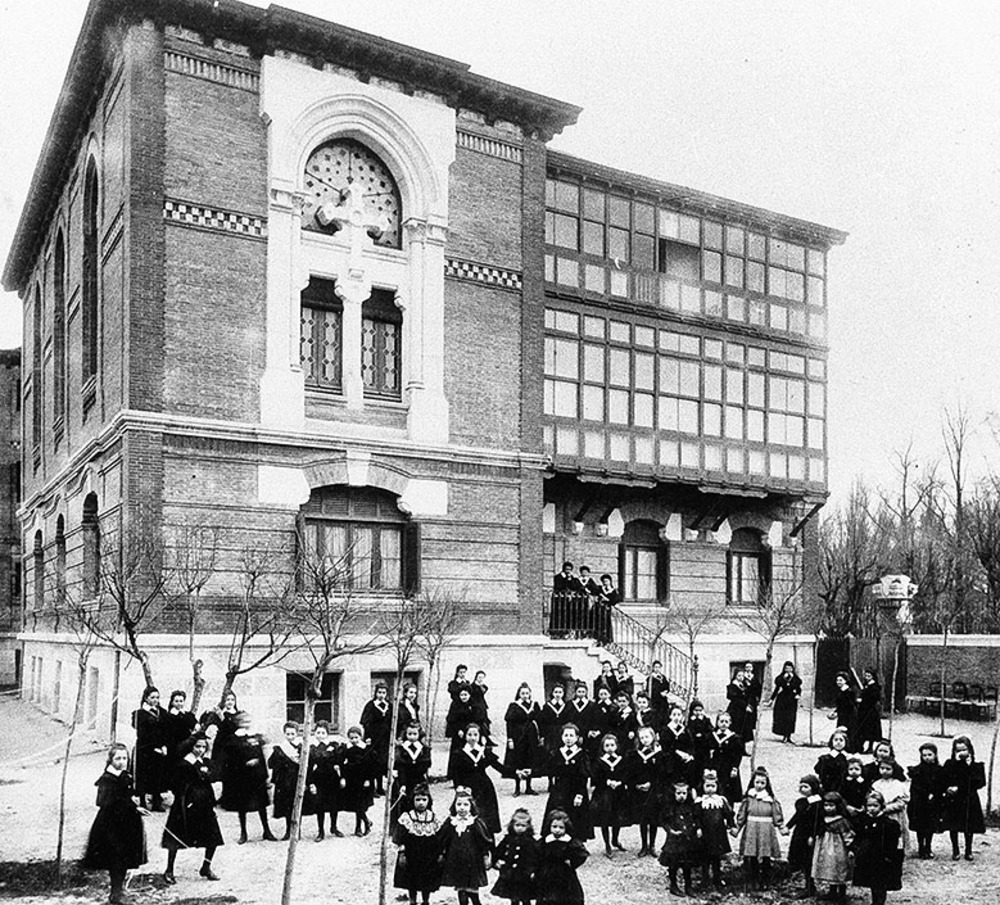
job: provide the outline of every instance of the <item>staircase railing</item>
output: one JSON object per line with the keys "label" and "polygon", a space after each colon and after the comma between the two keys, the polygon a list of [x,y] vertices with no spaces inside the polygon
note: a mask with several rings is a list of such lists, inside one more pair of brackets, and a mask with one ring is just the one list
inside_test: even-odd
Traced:
{"label": "staircase railing", "polygon": [[678,697],[686,699],[692,686],[695,666],[690,656],[678,647],[663,639],[662,635],[615,606],[608,606],[596,598],[582,593],[552,593],[546,611],[546,633],[553,638],[572,638],[591,639],[634,669],[648,676],[652,671],[652,661],[660,660],[664,674],[670,682],[671,691]]}

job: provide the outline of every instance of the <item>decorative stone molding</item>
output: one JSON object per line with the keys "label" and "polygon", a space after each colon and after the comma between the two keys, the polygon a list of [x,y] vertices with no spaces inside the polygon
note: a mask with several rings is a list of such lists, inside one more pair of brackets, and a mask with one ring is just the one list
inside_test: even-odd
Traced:
{"label": "decorative stone molding", "polygon": [[253,238],[265,239],[267,235],[267,222],[265,218],[229,211],[224,211],[196,204],[168,199],[164,203],[164,220],[181,225],[228,232]]}
{"label": "decorative stone molding", "polygon": [[466,131],[458,130],[457,135],[457,143],[459,147],[515,163],[521,164],[523,160],[523,153],[521,148],[512,144]]}
{"label": "decorative stone molding", "polygon": [[260,80],[256,73],[206,60],[193,56],[167,50],[164,54],[164,63],[166,70],[242,90],[256,93],[259,89]]}
{"label": "decorative stone molding", "polygon": [[479,282],[502,289],[514,291],[520,291],[522,287],[522,276],[519,272],[483,264],[449,258],[445,260],[445,276],[451,278]]}

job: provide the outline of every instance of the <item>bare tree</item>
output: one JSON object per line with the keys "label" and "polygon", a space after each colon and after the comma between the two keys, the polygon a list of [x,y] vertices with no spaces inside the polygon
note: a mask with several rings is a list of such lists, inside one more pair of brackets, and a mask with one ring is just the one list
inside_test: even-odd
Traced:
{"label": "bare tree", "polygon": [[175,583],[179,591],[179,598],[186,612],[188,621],[188,653],[192,671],[192,694],[190,708],[193,713],[198,712],[205,684],[203,673],[203,660],[195,654],[195,638],[197,626],[197,617],[201,607],[202,592],[216,571],[219,545],[219,528],[212,526],[197,524],[182,527],[176,533],[169,551],[169,559]]}
{"label": "bare tree", "polygon": [[718,603],[677,605],[673,601],[666,610],[662,630],[659,621],[660,611],[657,612],[658,620],[654,633],[658,643],[668,626],[672,626],[687,642],[691,671],[686,707],[690,707],[691,701],[698,697],[698,659],[696,653],[696,643],[698,638],[709,624],[723,613],[726,608],[724,603]]}
{"label": "bare tree", "polygon": [[440,662],[443,651],[453,642],[459,623],[461,602],[465,600],[467,595],[456,595],[448,590],[421,591],[419,598],[425,613],[422,630],[417,639],[417,644],[428,667],[428,678],[425,691],[424,721],[429,745],[432,741],[436,707],[440,684]]}
{"label": "bare tree", "polygon": [[[803,612],[803,584],[800,578],[790,576],[773,580],[767,587],[762,587],[755,601],[747,612],[737,616],[738,620],[750,631],[762,638],[765,643],[765,662],[763,675],[768,676],[772,664],[774,647],[777,641],[797,631],[801,625]],[[750,766],[751,772],[755,767],[760,724],[754,730]]]}
{"label": "bare tree", "polygon": [[988,626],[991,631],[996,631],[1000,626],[1000,478],[993,476],[979,483],[973,498],[969,503],[967,514],[967,527],[970,543],[979,567]]}
{"label": "bare tree", "polygon": [[384,647],[386,642],[379,632],[381,619],[369,603],[361,600],[352,590],[350,551],[338,560],[306,550],[305,538],[299,537],[298,549],[300,553],[297,565],[297,592],[295,596],[295,618],[302,637],[300,651],[305,650],[312,662],[306,693],[299,770],[293,803],[281,901],[281,905],[292,905],[293,876],[303,802],[308,772],[310,742],[316,703],[321,695],[324,676],[336,662],[346,658],[367,654]]}

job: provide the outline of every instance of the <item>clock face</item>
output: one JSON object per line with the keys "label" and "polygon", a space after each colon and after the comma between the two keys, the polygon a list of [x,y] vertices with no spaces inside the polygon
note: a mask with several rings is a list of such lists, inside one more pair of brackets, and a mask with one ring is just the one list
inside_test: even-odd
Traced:
{"label": "clock face", "polygon": [[303,214],[303,228],[328,233],[336,231],[333,224],[326,226],[316,217],[319,209],[330,202],[335,206],[341,204],[344,190],[351,184],[361,187],[366,223],[381,228],[381,236],[372,239],[377,246],[400,248],[400,200],[396,183],[388,169],[378,157],[362,144],[351,139],[338,139],[319,146],[310,156],[306,164],[303,183],[308,198]]}

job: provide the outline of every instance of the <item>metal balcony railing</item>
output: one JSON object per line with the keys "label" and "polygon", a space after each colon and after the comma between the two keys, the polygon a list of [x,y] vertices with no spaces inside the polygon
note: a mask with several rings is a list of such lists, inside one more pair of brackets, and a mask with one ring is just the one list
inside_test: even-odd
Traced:
{"label": "metal balcony railing", "polygon": [[546,635],[555,639],[591,639],[620,660],[624,661],[633,669],[649,676],[653,661],[659,660],[662,664],[664,675],[669,679],[672,693],[686,699],[693,681],[692,660],[684,651],[662,638],[660,634],[615,606],[610,606],[597,597],[578,593],[552,593],[549,598],[545,614]]}

